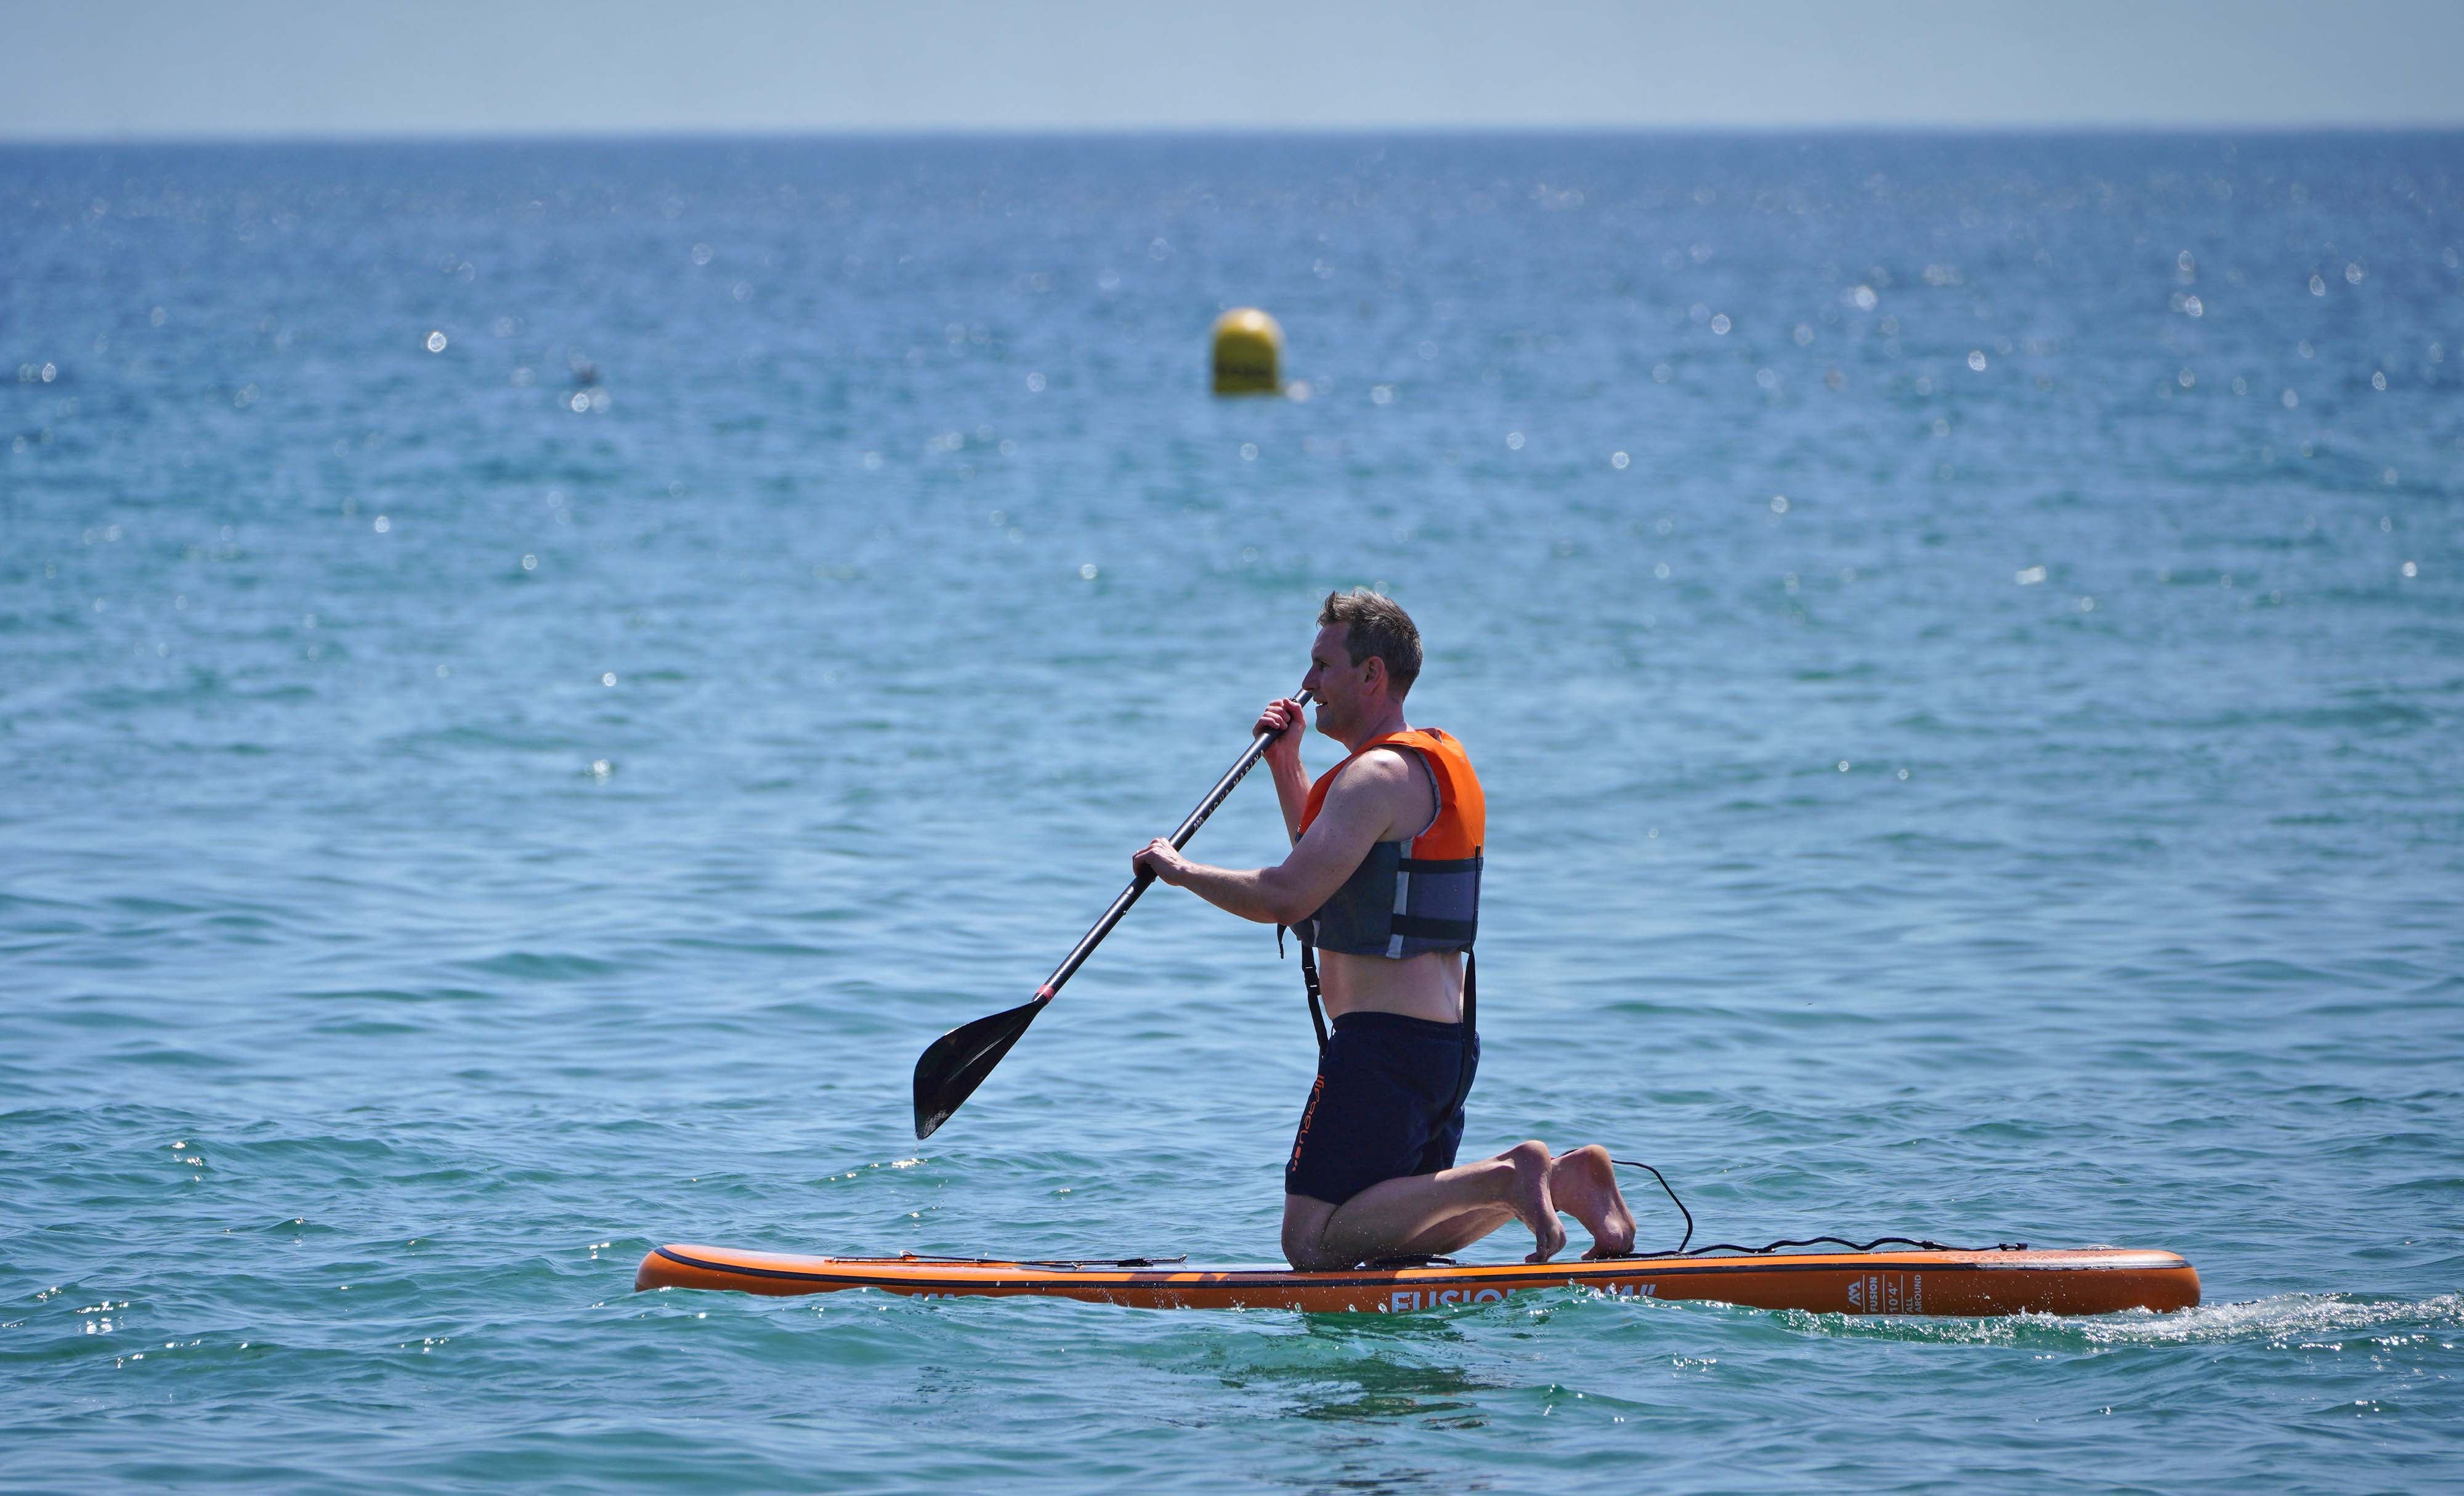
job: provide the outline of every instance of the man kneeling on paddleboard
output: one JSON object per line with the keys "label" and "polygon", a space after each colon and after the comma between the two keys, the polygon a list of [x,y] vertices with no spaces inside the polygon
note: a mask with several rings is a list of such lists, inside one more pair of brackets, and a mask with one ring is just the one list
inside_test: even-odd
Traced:
{"label": "man kneeling on paddleboard", "polygon": [[1133,854],[1134,866],[1242,917],[1296,931],[1314,1010],[1321,997],[1333,1029],[1321,1029],[1320,1064],[1286,1171],[1283,1251],[1296,1269],[1337,1270],[1386,1258],[1450,1254],[1518,1220],[1534,1235],[1530,1263],[1550,1260],[1567,1242],[1557,1212],[1573,1214],[1595,1238],[1587,1258],[1630,1252],[1635,1227],[1604,1148],[1591,1145],[1555,1157],[1536,1139],[1469,1165],[1454,1163],[1477,1062],[1475,940],[1485,803],[1467,756],[1448,733],[1407,726],[1402,704],[1423,663],[1419,632],[1404,609],[1386,597],[1361,589],[1326,598],[1303,690],[1315,697],[1317,730],[1344,743],[1352,755],[1312,784],[1300,761],[1297,701],[1269,701],[1256,730],[1281,734],[1265,753],[1294,850],[1280,866],[1241,871],[1193,863],[1161,838]]}

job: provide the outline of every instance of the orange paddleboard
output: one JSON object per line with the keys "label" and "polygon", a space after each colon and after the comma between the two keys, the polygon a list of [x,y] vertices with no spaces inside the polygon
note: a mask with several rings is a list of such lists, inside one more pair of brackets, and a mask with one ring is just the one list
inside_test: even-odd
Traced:
{"label": "orange paddleboard", "polygon": [[2167,1251],[2102,1247],[2074,1250],[1930,1250],[1644,1258],[1549,1264],[1449,1265],[1313,1272],[1278,1268],[923,1258],[836,1258],[671,1243],[648,1253],[637,1273],[636,1289],[687,1287],[790,1296],[868,1287],[909,1296],[1045,1296],[1144,1308],[1290,1309],[1341,1312],[1406,1312],[1502,1300],[1512,1293],[1570,1287],[1620,1296],[1715,1301],[1760,1309],[1883,1315],[2100,1314],[2136,1309],[2169,1312],[2200,1302],[2197,1272],[2182,1256]]}

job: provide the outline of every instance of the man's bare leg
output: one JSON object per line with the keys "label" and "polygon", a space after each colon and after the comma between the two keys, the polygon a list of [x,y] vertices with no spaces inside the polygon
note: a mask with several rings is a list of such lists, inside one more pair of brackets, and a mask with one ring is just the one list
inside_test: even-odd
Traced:
{"label": "man's bare leg", "polygon": [[1635,1236],[1635,1222],[1616,1180],[1613,1164],[1604,1147],[1590,1145],[1555,1157],[1551,1167],[1550,1189],[1554,1206],[1575,1217],[1594,1237],[1594,1246],[1583,1255],[1586,1259],[1619,1257],[1631,1252]]}
{"label": "man's bare leg", "polygon": [[1551,1155],[1542,1143],[1529,1140],[1494,1157],[1428,1175],[1385,1180],[1333,1208],[1305,1197],[1287,1196],[1284,1245],[1288,1260],[1304,1270],[1342,1269],[1381,1256],[1456,1248],[1480,1239],[1510,1220],[1519,1220],[1534,1234],[1535,1249],[1526,1261],[1543,1263],[1564,1247],[1566,1237],[1550,1194]]}
{"label": "man's bare leg", "polygon": [[[1549,1181],[1552,1203],[1559,1212],[1573,1216],[1594,1236],[1594,1246],[1584,1254],[1587,1259],[1614,1258],[1630,1253],[1635,1237],[1635,1223],[1615,1177],[1613,1163],[1604,1148],[1593,1144],[1553,1158]],[[1419,1237],[1393,1249],[1389,1255],[1441,1255],[1451,1253],[1481,1240],[1515,1218],[1507,1206],[1498,1203],[1438,1222]]]}

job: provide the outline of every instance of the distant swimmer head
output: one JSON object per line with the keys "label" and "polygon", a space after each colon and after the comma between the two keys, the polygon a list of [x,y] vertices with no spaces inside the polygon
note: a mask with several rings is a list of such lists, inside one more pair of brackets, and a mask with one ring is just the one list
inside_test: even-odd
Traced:
{"label": "distant swimmer head", "polygon": [[1421,669],[1422,648],[1419,630],[1406,611],[1389,598],[1364,587],[1348,593],[1329,592],[1318,617],[1319,630],[1312,646],[1310,669],[1303,684],[1318,700],[1316,724],[1321,732],[1346,741],[1398,709]]}

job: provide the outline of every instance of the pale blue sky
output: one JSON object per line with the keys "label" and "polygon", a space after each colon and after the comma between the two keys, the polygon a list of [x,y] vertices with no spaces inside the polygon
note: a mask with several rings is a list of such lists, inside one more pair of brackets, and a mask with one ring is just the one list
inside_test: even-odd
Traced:
{"label": "pale blue sky", "polygon": [[1508,0],[1486,4],[1264,0],[1207,6],[1139,0],[997,4],[982,0],[762,0],[357,3],[352,0],[0,0],[0,139],[1229,128],[1998,126],[2464,124],[2464,4],[2454,0],[2086,0],[1658,5]]}

